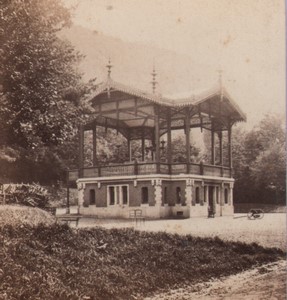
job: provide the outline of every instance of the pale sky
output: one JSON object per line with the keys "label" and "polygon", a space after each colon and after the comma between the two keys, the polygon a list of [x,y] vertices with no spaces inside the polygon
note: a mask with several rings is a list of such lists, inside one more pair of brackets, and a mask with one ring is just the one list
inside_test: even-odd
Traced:
{"label": "pale sky", "polygon": [[283,113],[285,110],[285,9],[283,0],[143,0],[65,0],[68,6],[76,5],[73,15],[74,23],[109,36],[117,37],[124,41],[143,43],[189,55],[192,61],[206,71],[206,78],[216,79],[216,72],[220,67],[223,71],[223,81],[242,109],[246,114],[251,125],[267,112]]}

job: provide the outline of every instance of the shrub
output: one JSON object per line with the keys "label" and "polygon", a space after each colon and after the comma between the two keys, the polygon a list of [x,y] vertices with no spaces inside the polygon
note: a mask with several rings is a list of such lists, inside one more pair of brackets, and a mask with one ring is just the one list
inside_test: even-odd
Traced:
{"label": "shrub", "polygon": [[[48,193],[46,189],[39,185],[34,183],[35,184],[5,184],[4,186],[5,202],[7,204],[18,204],[28,206],[44,208],[47,205],[49,200]],[[2,204],[4,201],[4,195],[2,195]]]}

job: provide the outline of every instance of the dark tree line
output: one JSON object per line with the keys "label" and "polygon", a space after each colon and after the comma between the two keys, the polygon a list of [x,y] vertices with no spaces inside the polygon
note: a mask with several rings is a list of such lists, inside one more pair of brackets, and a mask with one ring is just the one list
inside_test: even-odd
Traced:
{"label": "dark tree line", "polygon": [[249,131],[240,130],[239,128],[234,131],[233,138],[233,163],[235,183],[234,190],[235,202],[249,202],[272,203],[285,203],[286,183],[286,148],[284,124],[284,119],[275,115],[266,115],[259,124]]}

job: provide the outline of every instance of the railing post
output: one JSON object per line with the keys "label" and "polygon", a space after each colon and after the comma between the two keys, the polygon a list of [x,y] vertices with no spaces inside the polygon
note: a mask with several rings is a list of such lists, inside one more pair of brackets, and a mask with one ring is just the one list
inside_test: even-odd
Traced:
{"label": "railing post", "polygon": [[168,165],[168,174],[171,175],[172,175],[172,165],[170,162]]}
{"label": "railing post", "polygon": [[200,175],[204,175],[204,167],[203,162],[200,162]]}
{"label": "railing post", "polygon": [[137,175],[138,175],[138,165],[137,160],[135,160],[134,165],[134,174]]}

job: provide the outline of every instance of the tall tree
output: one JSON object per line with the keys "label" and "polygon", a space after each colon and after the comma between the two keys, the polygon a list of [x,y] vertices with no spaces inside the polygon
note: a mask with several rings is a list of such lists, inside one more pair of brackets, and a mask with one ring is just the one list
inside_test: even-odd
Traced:
{"label": "tall tree", "polygon": [[256,188],[261,192],[259,197],[265,198],[266,194],[276,202],[284,200],[286,188],[286,145],[283,119],[274,115],[267,115],[260,123],[258,127],[251,132],[256,138],[256,142],[260,150],[251,163],[251,169]]}
{"label": "tall tree", "polygon": [[[49,178],[56,180],[60,175],[65,167],[61,156],[65,151],[65,143],[73,146],[76,153],[75,132],[75,127],[79,120],[80,114],[79,98],[85,93],[86,87],[80,80],[80,75],[76,69],[78,61],[82,58],[67,41],[61,40],[58,36],[59,31],[70,24],[70,15],[68,10],[63,6],[59,0],[1,0],[0,5],[0,148],[3,169],[0,175],[15,180],[45,180]],[[7,169],[7,161],[13,161]],[[7,149],[14,149],[7,154]],[[49,167],[53,164],[53,170]],[[6,159],[12,155],[11,159]]]}
{"label": "tall tree", "polygon": [[284,201],[286,180],[286,164],[284,122],[283,118],[276,115],[266,115],[257,126],[248,132],[237,133],[233,135],[234,141],[233,140],[234,173],[235,181],[234,194],[236,202],[275,202]]}
{"label": "tall tree", "polygon": [[29,149],[35,149],[42,146],[48,146],[60,144],[72,134],[74,122],[78,115],[78,109],[73,101],[65,96],[75,87],[79,85],[80,76],[75,70],[75,65],[81,57],[70,44],[58,38],[57,32],[69,24],[70,18],[68,10],[57,0],[2,0],[0,6],[0,66],[1,102],[0,111],[2,136],[0,141],[1,145],[14,145]]}

